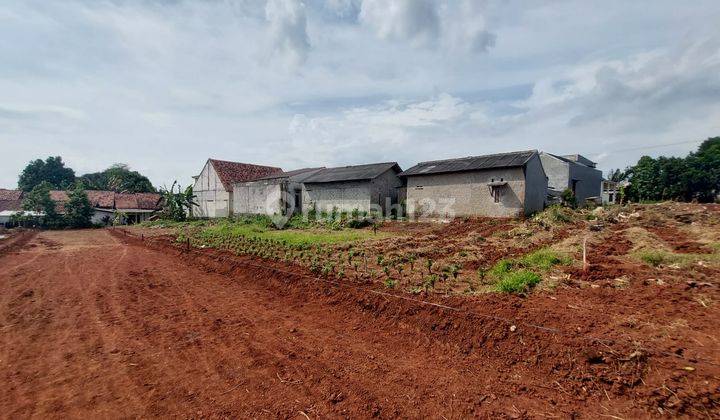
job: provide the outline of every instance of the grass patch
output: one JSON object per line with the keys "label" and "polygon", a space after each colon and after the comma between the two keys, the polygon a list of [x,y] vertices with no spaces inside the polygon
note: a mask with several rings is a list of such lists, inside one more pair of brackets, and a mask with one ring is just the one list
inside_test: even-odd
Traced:
{"label": "grass patch", "polygon": [[530,269],[536,269],[547,270],[556,265],[568,265],[572,261],[566,256],[560,254],[548,248],[544,248],[526,255],[519,259],[520,266]]}
{"label": "grass patch", "polygon": [[497,291],[508,293],[519,293],[528,290],[536,285],[540,282],[541,278],[538,274],[528,270],[519,270],[505,274],[496,284]]}
{"label": "grass patch", "polygon": [[387,237],[388,233],[379,233],[375,234],[370,230],[346,229],[335,230],[323,229],[291,229],[277,230],[262,221],[253,221],[243,220],[232,222],[226,221],[203,228],[199,233],[200,238],[229,238],[240,237],[271,240],[277,241],[292,246],[306,246],[322,244],[335,244]]}
{"label": "grass patch", "polygon": [[655,267],[671,265],[676,265],[682,268],[690,266],[701,261],[714,264],[720,263],[720,254],[715,253],[711,254],[679,254],[668,251],[660,250],[642,250],[636,253],[636,257],[648,265]]}
{"label": "grass patch", "polygon": [[509,293],[517,293],[526,291],[538,284],[542,278],[538,272],[544,272],[556,265],[568,265],[571,259],[550,249],[544,248],[515,259],[504,259],[500,260],[486,273],[495,279],[495,288],[499,291]]}
{"label": "grass patch", "polygon": [[658,267],[662,264],[666,264],[669,262],[671,254],[667,252],[663,251],[644,251],[639,253],[639,258],[645,263],[654,267]]}

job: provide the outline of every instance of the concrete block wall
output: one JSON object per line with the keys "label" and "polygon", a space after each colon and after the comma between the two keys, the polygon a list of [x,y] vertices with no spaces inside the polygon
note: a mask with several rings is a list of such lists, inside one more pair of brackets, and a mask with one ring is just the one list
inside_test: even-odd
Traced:
{"label": "concrete block wall", "polygon": [[339,211],[351,211],[355,209],[362,211],[370,211],[371,207],[371,183],[368,181],[360,181],[356,182],[342,182],[328,183],[304,184],[303,208],[303,212],[307,212],[314,208],[319,212],[325,211],[330,213],[334,207]]}
{"label": "concrete block wall", "polygon": [[[409,176],[407,180],[407,206],[408,216],[420,215],[428,217],[466,216],[515,217],[525,213],[525,180],[522,168],[505,168],[499,169],[442,174],[435,174],[419,176]],[[494,202],[488,183],[502,180],[508,183],[503,189],[499,204]]]}
{"label": "concrete block wall", "polygon": [[398,203],[398,189],[403,185],[403,181],[398,177],[396,172],[391,168],[384,173],[372,180],[371,185],[372,192],[371,195],[372,203],[381,207],[384,215],[389,215],[391,210],[391,206]]}

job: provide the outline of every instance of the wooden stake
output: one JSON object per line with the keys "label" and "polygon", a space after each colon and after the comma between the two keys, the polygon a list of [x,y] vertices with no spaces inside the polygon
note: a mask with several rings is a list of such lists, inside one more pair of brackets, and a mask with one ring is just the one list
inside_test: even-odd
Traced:
{"label": "wooden stake", "polygon": [[588,269],[587,256],[587,237],[585,237],[583,243],[583,270],[585,273]]}

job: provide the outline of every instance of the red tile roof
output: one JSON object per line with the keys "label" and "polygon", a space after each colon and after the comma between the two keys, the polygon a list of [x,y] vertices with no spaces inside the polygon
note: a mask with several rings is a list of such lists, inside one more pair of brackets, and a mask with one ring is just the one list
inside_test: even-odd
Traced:
{"label": "red tile roof", "polygon": [[279,174],[283,172],[281,168],[242,163],[225,161],[213,159],[208,160],[212,164],[226,191],[233,191],[233,183],[252,181],[265,176]]}
{"label": "red tile roof", "polygon": [[23,193],[21,190],[16,190],[0,189],[0,201],[17,200],[21,200]]}
{"label": "red tile roof", "polygon": [[[108,191],[86,190],[88,198],[93,208],[127,210],[135,209],[148,210],[158,210],[161,195],[154,193],[146,193],[124,194]],[[56,208],[58,212],[64,212],[64,203],[70,199],[67,191],[51,190],[50,195],[51,199],[56,202]]]}
{"label": "red tile roof", "polygon": [[22,210],[22,200],[0,200],[0,211],[18,211]]}
{"label": "red tile roof", "polygon": [[93,207],[100,208],[113,208],[115,199],[115,193],[111,191],[103,191],[87,190],[86,192],[89,200]]}
{"label": "red tile roof", "polygon": [[0,211],[18,211],[22,210],[22,200],[23,192],[20,190],[16,190],[0,189]]}
{"label": "red tile roof", "polygon": [[153,193],[138,193],[134,195],[137,197],[138,209],[150,210],[154,210],[159,209],[160,205],[161,195]]}

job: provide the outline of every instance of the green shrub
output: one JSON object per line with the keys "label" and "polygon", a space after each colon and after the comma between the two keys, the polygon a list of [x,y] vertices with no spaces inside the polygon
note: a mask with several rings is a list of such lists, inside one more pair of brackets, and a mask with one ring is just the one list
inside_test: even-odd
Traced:
{"label": "green shrub", "polygon": [[541,279],[539,275],[531,271],[525,270],[520,270],[505,274],[500,281],[496,282],[496,286],[499,291],[507,293],[517,293],[525,291],[533,287],[539,283]]}

